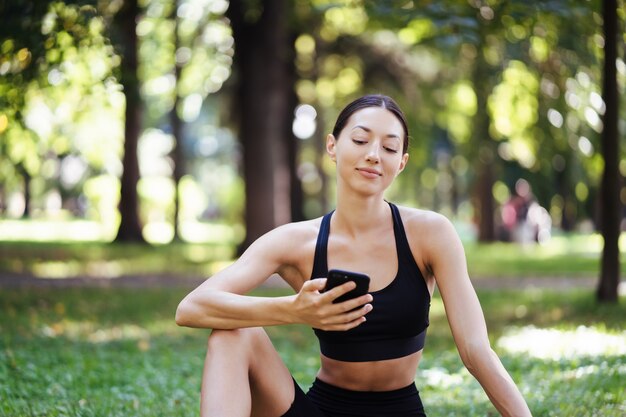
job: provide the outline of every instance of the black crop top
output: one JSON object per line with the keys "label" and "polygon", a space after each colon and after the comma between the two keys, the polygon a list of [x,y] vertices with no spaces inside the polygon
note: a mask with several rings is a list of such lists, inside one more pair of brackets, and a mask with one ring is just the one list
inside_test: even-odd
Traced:
{"label": "black crop top", "polygon": [[[395,205],[389,203],[392,213],[398,261],[398,271],[393,281],[383,289],[371,292],[373,299],[371,303],[373,309],[367,315],[367,320],[358,326],[346,331],[326,331],[313,329],[319,340],[321,352],[327,357],[338,360],[352,362],[376,361],[397,358],[409,355],[422,349],[424,345],[426,332],[429,322],[430,295],[424,279],[412,255],[398,209]],[[323,217],[318,236],[311,279],[327,276],[328,271],[327,260],[327,248],[330,229],[330,221],[333,211]]]}

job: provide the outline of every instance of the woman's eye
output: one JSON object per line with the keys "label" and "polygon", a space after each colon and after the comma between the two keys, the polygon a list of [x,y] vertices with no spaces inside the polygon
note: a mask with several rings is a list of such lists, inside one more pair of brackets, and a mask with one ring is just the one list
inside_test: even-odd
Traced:
{"label": "woman's eye", "polygon": [[352,141],[357,144],[360,145],[367,143],[367,141],[362,139],[353,138]]}
{"label": "woman's eye", "polygon": [[393,148],[384,147],[385,150],[391,153],[396,153],[399,151]]}

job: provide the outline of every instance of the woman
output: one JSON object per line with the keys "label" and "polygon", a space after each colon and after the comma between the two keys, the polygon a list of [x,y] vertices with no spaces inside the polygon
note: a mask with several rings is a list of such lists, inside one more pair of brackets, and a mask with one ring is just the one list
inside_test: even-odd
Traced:
{"label": "woman", "polygon": [[[425,416],[414,381],[424,342],[431,296],[436,282],[440,291],[454,339],[464,364],[477,379],[498,411],[504,416],[529,416],[530,412],[519,391],[490,346],[482,310],[468,276],[463,248],[451,223],[441,215],[428,211],[396,206],[384,200],[383,193],[407,164],[408,132],[405,116],[391,98],[379,95],[368,95],[351,102],[340,114],[332,133],[327,136],[326,148],[337,169],[337,209],[322,218],[280,226],[255,241],[237,261],[193,290],[179,305],[176,318],[178,325],[211,329],[202,381],[201,416]],[[308,394],[301,392],[261,326],[301,323],[313,326],[321,344],[321,367]],[[352,281],[324,292],[327,273],[330,268],[361,272],[371,277],[369,293],[341,303],[332,302],[355,287]],[[277,273],[296,291],[294,295],[270,298],[245,296],[249,291],[263,283],[272,273]]]}

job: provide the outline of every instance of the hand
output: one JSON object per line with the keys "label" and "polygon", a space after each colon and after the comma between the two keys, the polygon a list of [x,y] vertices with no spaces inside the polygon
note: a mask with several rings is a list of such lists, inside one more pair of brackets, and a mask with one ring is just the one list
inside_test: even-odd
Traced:
{"label": "hand", "polygon": [[371,302],[373,298],[370,293],[341,303],[334,304],[333,300],[355,288],[356,284],[350,281],[323,293],[319,292],[326,286],[326,278],[307,280],[294,298],[292,306],[298,322],[308,324],[315,328],[325,330],[347,330],[355,327],[366,321],[365,314],[372,310]]}

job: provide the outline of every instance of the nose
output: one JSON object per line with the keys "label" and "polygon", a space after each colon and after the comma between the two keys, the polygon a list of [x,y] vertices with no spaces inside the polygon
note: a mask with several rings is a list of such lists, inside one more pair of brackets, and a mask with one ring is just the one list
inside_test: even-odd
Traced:
{"label": "nose", "polygon": [[380,146],[376,143],[372,143],[368,150],[366,157],[367,162],[378,163],[380,160]]}

